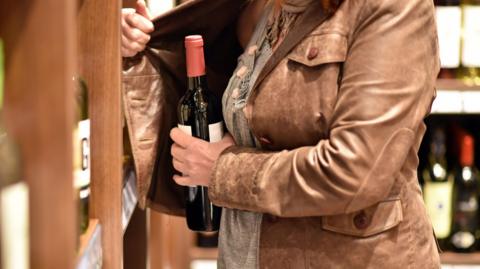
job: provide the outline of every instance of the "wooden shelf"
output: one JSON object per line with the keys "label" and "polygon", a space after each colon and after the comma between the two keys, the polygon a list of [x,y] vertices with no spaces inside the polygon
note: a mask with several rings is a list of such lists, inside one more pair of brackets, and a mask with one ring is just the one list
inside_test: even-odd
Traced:
{"label": "wooden shelf", "polygon": [[80,246],[78,255],[77,260],[77,269],[102,268],[102,260],[103,256],[101,244],[101,227],[97,219],[91,219],[87,230],[80,238]]}
{"label": "wooden shelf", "polygon": [[436,84],[436,88],[439,90],[466,90],[468,91],[472,90],[476,90],[480,91],[480,86],[473,86],[465,84],[462,80],[456,79],[438,79]]}
{"label": "wooden shelf", "polygon": [[131,218],[135,210],[138,200],[137,192],[136,187],[136,179],[135,172],[131,169],[126,171],[125,180],[125,184],[122,191],[122,223],[123,233],[125,233]]}
{"label": "wooden shelf", "polygon": [[218,254],[218,249],[216,248],[206,248],[192,247],[190,250],[190,254],[191,260],[217,260]]}
{"label": "wooden shelf", "polygon": [[442,268],[443,269],[461,268],[466,269],[474,269],[472,268],[480,269],[480,252],[464,254],[463,253],[445,252],[441,254]]}

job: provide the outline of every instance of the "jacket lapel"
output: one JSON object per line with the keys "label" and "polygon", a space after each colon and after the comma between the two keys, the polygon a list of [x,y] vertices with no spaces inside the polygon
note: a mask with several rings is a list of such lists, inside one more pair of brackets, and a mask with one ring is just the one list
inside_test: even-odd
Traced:
{"label": "jacket lapel", "polygon": [[320,5],[320,1],[316,1],[314,5],[310,8],[305,11],[299,18],[287,35],[283,41],[279,46],[273,53],[260,73],[256,81],[252,90],[253,92],[260,85],[265,78],[281,60],[285,58],[285,57],[300,41],[328,18],[327,14]]}

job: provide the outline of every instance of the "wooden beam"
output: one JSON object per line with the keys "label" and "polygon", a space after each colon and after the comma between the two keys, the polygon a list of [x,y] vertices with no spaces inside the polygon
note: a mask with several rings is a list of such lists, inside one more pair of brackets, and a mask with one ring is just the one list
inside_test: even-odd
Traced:
{"label": "wooden beam", "polygon": [[120,97],[121,79],[120,32],[120,22],[121,0],[83,0],[79,8],[78,18],[79,30],[79,75],[85,78],[89,88],[91,124],[92,176],[91,189],[91,214],[93,218],[98,218],[102,226],[102,246],[104,255],[103,268],[108,269],[122,268],[123,235],[121,222],[122,158],[121,105]]}
{"label": "wooden beam", "polygon": [[7,124],[19,143],[21,149],[23,178],[29,186],[30,198],[30,260],[31,268],[72,268],[74,264],[76,243],[76,207],[74,203],[72,149],[73,111],[73,89],[72,77],[75,73],[75,1],[47,0],[1,0],[0,5],[0,36],[6,43],[6,108]]}

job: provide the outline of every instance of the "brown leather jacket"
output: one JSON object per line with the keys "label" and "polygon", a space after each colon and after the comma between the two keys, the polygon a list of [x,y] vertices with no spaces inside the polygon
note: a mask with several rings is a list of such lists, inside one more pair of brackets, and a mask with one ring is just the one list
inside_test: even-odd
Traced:
{"label": "brown leather jacket", "polygon": [[[262,226],[260,245],[260,268],[439,268],[439,258],[430,222],[425,210],[416,172],[418,164],[417,152],[425,130],[423,119],[428,114],[435,94],[434,85],[439,66],[433,2],[424,0],[345,0],[333,17],[326,16],[318,4],[303,15],[265,66],[247,103],[247,119],[254,134],[263,144],[263,150],[241,147],[232,147],[223,152],[215,166],[209,192],[210,198],[220,206],[266,213]],[[247,0],[196,0],[158,19],[150,47],[142,54],[124,62],[124,102],[137,172],[140,203],[171,214],[183,215],[182,191],[171,179],[172,170],[168,132],[176,123],[175,106],[185,87],[185,72],[182,40],[186,34],[199,33],[205,35],[208,72],[210,88],[221,94],[241,52],[235,37],[235,20]]]}

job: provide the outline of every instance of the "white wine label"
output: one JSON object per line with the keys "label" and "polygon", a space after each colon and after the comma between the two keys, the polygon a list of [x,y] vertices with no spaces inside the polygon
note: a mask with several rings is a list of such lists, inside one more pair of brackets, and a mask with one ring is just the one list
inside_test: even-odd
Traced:
{"label": "white wine label", "polygon": [[79,143],[77,146],[78,151],[74,153],[78,155],[74,158],[80,158],[76,161],[77,163],[75,169],[75,186],[78,188],[89,185],[90,183],[91,172],[90,165],[91,167],[90,144],[90,120],[85,120],[78,123],[77,135],[75,143]]}
{"label": "white wine label", "polygon": [[191,126],[187,125],[178,124],[179,129],[183,131],[185,133],[191,136],[192,136],[192,130]]}
{"label": "white wine label", "polygon": [[480,6],[473,6],[467,5],[463,7],[463,37],[462,60],[462,64],[466,67],[480,67]]}
{"label": "white wine label", "polygon": [[[218,122],[213,124],[209,124],[208,129],[209,127],[209,139],[211,143],[217,142],[221,140],[223,138],[224,132],[223,126],[223,122]],[[185,133],[191,136],[192,136],[192,130],[191,126],[186,125],[178,124],[179,129],[183,131]]]}
{"label": "white wine label", "polygon": [[461,8],[458,6],[437,6],[436,11],[437,30],[438,34],[439,45],[441,65],[444,68],[455,68],[459,67],[460,63],[460,55],[461,33]]}
{"label": "white wine label", "polygon": [[88,198],[90,195],[90,188],[88,187],[89,188],[81,189],[79,193],[79,198],[82,200]]}
{"label": "white wine label", "polygon": [[223,122],[217,122],[219,123],[211,124],[209,126],[209,138],[211,143],[218,142],[223,138],[224,133],[223,126]]}
{"label": "white wine label", "polygon": [[452,206],[453,181],[449,180],[445,182],[425,182],[424,189],[424,196],[426,208],[433,225],[437,238],[443,239],[449,236],[451,229]]}
{"label": "white wine label", "polygon": [[29,263],[29,238],[28,234],[29,229],[28,212],[28,189],[25,183],[17,183],[3,189],[0,193],[0,214],[1,226],[0,234],[2,263],[0,267],[6,269],[25,269],[30,268]]}

